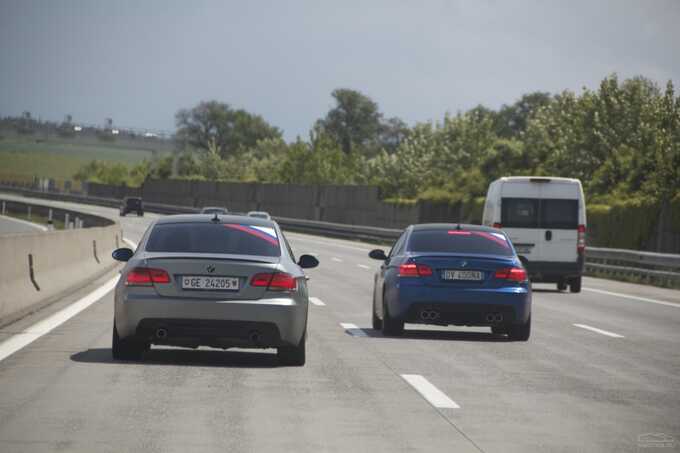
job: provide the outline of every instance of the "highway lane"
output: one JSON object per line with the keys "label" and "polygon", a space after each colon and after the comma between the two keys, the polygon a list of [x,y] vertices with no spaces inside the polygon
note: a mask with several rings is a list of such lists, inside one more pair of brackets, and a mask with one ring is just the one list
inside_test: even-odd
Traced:
{"label": "highway lane", "polygon": [[[308,364],[303,368],[279,368],[271,352],[153,349],[142,363],[117,363],[110,359],[111,295],[0,363],[0,451],[100,450],[197,451],[282,451],[394,450],[399,451],[638,451],[638,435],[658,431],[680,438],[679,351],[680,305],[667,306],[586,291],[578,295],[554,292],[537,284],[534,301],[534,332],[529,343],[514,343],[489,334],[488,329],[409,327],[404,339],[385,338],[370,329],[370,302],[373,270],[379,265],[367,257],[370,245],[289,233],[288,237],[296,253],[317,253],[322,266],[309,272],[311,293],[326,305],[310,307]],[[679,292],[587,278],[586,287],[673,302],[680,301]],[[460,408],[436,407],[402,375],[420,375]],[[125,236],[137,241],[152,216],[122,218]],[[3,330],[6,337],[40,318],[44,313]],[[618,339],[573,325],[580,324],[623,335]],[[116,210],[88,206],[92,211],[116,216]],[[355,324],[359,330],[345,330],[340,323]]]}
{"label": "highway lane", "polygon": [[27,233],[41,232],[46,231],[46,227],[30,222],[8,216],[0,215],[0,235],[4,234]]}

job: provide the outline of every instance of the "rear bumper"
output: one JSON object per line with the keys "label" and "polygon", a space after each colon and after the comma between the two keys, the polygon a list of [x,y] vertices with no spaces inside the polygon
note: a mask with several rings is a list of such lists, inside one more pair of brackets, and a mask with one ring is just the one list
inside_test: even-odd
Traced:
{"label": "rear bumper", "polygon": [[[447,325],[487,326],[499,324],[499,321],[487,322],[487,315],[502,315],[502,324],[520,324],[526,322],[531,312],[531,290],[527,287],[511,287],[496,289],[480,289],[452,291],[448,288],[432,288],[402,286],[386,294],[390,315],[409,323],[429,323]],[[436,319],[424,320],[420,313],[424,311],[435,311],[438,315]]]}
{"label": "rear bumper", "polygon": [[582,275],[584,266],[584,259],[580,258],[575,262],[561,262],[527,261],[524,264],[527,269],[532,282],[547,282],[556,283],[562,280],[578,277]]}
{"label": "rear bumper", "polygon": [[[133,336],[145,339],[155,344],[169,344],[183,346],[194,346],[203,345],[219,347],[275,347],[299,344],[306,327],[308,305],[306,300],[297,300],[293,298],[278,298],[255,300],[208,301],[204,299],[187,299],[161,298],[156,294],[138,294],[130,295],[123,291],[116,295],[115,308],[115,320],[118,333],[122,339]],[[166,329],[167,338],[157,338],[156,333],[159,328]],[[256,342],[250,338],[254,332],[260,333]]]}

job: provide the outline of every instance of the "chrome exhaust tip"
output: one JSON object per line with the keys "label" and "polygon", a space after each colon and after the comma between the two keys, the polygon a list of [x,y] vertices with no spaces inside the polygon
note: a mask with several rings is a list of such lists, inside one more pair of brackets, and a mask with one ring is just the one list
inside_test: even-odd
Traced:
{"label": "chrome exhaust tip", "polygon": [[159,339],[166,339],[168,335],[168,333],[166,329],[162,328],[158,328],[156,331],[156,337]]}
{"label": "chrome exhaust tip", "polygon": [[420,313],[420,318],[425,321],[432,321],[437,319],[440,317],[440,313],[438,311],[432,310],[422,310]]}
{"label": "chrome exhaust tip", "polygon": [[503,320],[503,315],[499,313],[495,315],[495,322],[502,322]]}
{"label": "chrome exhaust tip", "polygon": [[488,323],[493,323],[495,320],[495,316],[492,314],[487,314],[485,318]]}

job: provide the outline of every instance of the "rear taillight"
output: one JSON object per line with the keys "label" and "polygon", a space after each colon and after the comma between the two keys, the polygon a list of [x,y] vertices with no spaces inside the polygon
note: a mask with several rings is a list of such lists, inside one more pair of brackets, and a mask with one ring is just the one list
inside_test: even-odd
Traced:
{"label": "rear taillight", "polygon": [[162,269],[138,267],[133,269],[127,274],[126,281],[126,286],[151,286],[153,283],[164,284],[170,283],[170,278],[168,273]]}
{"label": "rear taillight", "polygon": [[269,290],[276,291],[295,291],[297,288],[297,281],[292,275],[285,273],[260,273],[253,276],[251,279],[250,285],[254,287],[265,287]]}
{"label": "rear taillight", "polygon": [[505,268],[501,269],[498,269],[495,274],[495,278],[498,279],[514,281],[519,282],[523,282],[527,281],[527,274],[525,269],[521,268]]}
{"label": "rear taillight", "polygon": [[431,267],[423,264],[410,263],[406,263],[399,266],[399,277],[424,277],[433,275],[433,271]]}
{"label": "rear taillight", "polygon": [[495,222],[497,223],[493,223],[493,228],[501,229],[502,227],[501,223]]}
{"label": "rear taillight", "polygon": [[579,225],[578,228],[577,245],[577,249],[578,253],[582,253],[585,251],[586,245],[586,229],[585,225]]}

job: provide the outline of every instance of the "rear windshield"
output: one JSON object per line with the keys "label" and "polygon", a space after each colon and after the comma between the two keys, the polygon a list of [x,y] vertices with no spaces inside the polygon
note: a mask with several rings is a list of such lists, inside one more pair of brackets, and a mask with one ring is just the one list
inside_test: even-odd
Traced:
{"label": "rear windshield", "polygon": [[506,236],[501,233],[481,231],[475,231],[438,229],[436,230],[424,230],[414,231],[411,235],[409,241],[408,250],[415,252],[433,252],[450,253],[479,254],[509,256],[513,256],[514,253]]}
{"label": "rear windshield", "polygon": [[501,223],[503,228],[531,228],[554,229],[576,229],[578,226],[578,200],[572,199],[549,199],[527,198],[502,198]]}
{"label": "rear windshield", "polygon": [[141,202],[141,200],[136,198],[126,199],[126,205],[131,206],[138,206]]}
{"label": "rear windshield", "polygon": [[173,224],[162,224],[155,226],[151,233],[146,248],[148,252],[236,254],[277,257],[281,255],[279,242],[276,231],[273,227],[256,226],[244,224],[197,223],[177,223]]}

